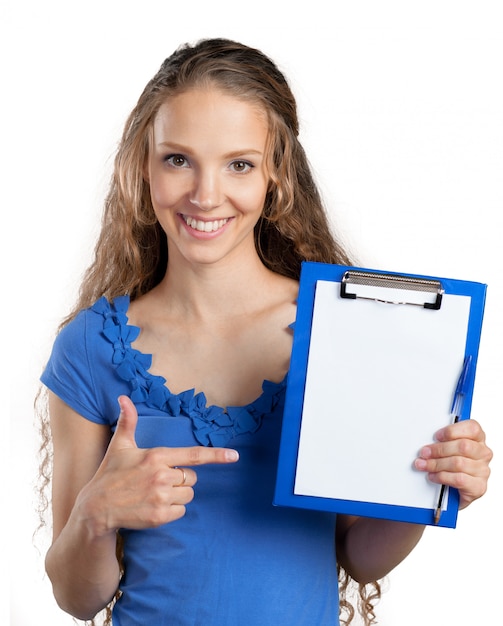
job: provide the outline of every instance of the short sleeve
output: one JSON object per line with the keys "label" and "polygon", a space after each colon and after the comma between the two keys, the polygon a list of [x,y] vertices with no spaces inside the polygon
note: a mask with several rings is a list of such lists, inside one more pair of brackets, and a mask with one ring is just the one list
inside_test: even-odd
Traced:
{"label": "short sleeve", "polygon": [[99,406],[99,399],[100,395],[95,384],[96,376],[96,362],[91,368],[89,349],[89,324],[92,313],[90,310],[83,310],[72,321],[62,328],[55,340],[49,360],[41,377],[41,382],[78,413],[87,419],[96,423],[105,424],[109,423],[103,412],[103,408]]}

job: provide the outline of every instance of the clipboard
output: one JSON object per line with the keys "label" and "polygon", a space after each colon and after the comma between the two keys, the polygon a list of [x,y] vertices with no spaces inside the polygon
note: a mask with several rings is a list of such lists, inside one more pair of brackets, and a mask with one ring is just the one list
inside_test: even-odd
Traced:
{"label": "clipboard", "polygon": [[[302,264],[290,369],[288,377],[274,501],[275,505],[328,511],[345,514],[432,525],[441,487],[428,481],[426,473],[415,470],[413,463],[421,447],[431,441],[437,430],[452,422],[451,409],[453,398],[465,357],[471,358],[460,420],[469,419],[471,408],[487,286],[481,283],[310,262]],[[449,489],[437,525],[455,528],[460,496],[456,489]]]}

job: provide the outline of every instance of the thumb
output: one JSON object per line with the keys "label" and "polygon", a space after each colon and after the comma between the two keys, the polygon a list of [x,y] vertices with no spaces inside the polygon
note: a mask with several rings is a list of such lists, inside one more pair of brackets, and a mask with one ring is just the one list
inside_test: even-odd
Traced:
{"label": "thumb", "polygon": [[137,448],[135,437],[135,433],[138,419],[138,414],[134,403],[126,396],[119,396],[118,401],[120,408],[120,413],[115,432],[108,447],[117,450],[128,448]]}

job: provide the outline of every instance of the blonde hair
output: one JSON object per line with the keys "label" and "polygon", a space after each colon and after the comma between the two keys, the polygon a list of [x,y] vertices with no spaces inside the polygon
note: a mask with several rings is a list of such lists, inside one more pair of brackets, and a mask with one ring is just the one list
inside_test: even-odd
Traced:
{"label": "blonde hair", "polygon": [[[284,76],[273,62],[259,50],[226,39],[206,39],[194,45],[183,45],[164,61],[156,75],[149,81],[126,122],[116,155],[111,183],[105,202],[100,234],[96,244],[94,260],[84,276],[76,305],[61,325],[67,324],[80,310],[91,305],[103,295],[109,299],[128,293],[132,301],[156,286],[163,278],[169,254],[166,237],[155,217],[151,201],[149,185],[144,178],[144,167],[149,151],[151,129],[159,108],[171,97],[195,88],[211,87],[253,103],[267,115],[269,131],[266,165],[270,180],[263,213],[255,228],[255,243],[262,262],[269,268],[282,275],[298,279],[302,261],[351,264],[351,257],[333,234],[307,159],[298,138],[299,130],[296,101]],[[376,582],[366,586],[360,584],[358,605],[367,626],[374,623],[374,603],[380,596],[380,584]],[[346,594],[350,584],[350,577],[339,567],[341,609],[348,624],[352,621],[355,611]],[[49,454],[47,420],[42,420],[43,450],[47,452],[42,463],[45,488],[49,480]],[[104,621],[110,624],[110,606]]]}

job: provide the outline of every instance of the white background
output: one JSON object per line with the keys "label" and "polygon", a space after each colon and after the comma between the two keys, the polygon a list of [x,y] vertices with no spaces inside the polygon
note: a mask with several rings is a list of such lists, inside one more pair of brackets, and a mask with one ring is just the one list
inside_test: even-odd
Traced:
{"label": "white background", "polygon": [[496,455],[488,495],[460,514],[457,530],[429,528],[415,552],[390,574],[379,610],[380,624],[387,626],[493,625],[500,617],[501,522],[497,515],[498,495],[502,493],[501,456],[502,320],[503,96],[503,22],[498,1],[400,1],[282,0],[176,2],[144,0],[69,2],[61,0],[1,0],[0,7],[2,82],[2,234],[4,367],[12,376],[2,378],[11,409],[10,436],[2,439],[4,554],[10,554],[11,626],[72,625],[72,619],[58,611],[31,536],[35,522],[32,486],[37,466],[32,404],[38,376],[48,355],[56,326],[73,302],[81,274],[90,259],[114,149],[127,113],[158,66],[180,43],[210,36],[225,36],[258,47],[275,59],[290,79],[299,102],[303,140],[335,224],[364,265],[378,269],[437,275],[489,283],[489,291],[472,416],[483,424]]}

